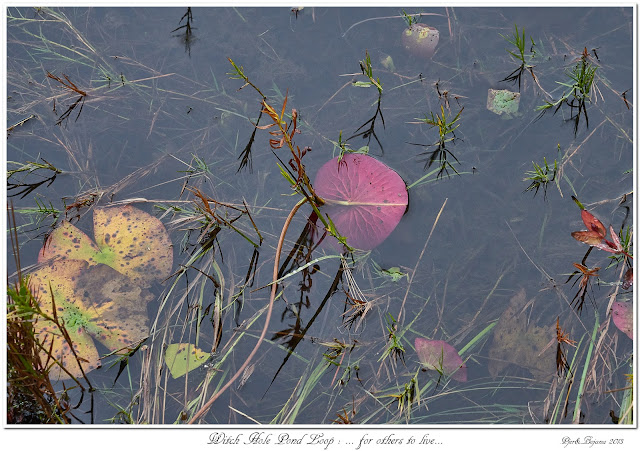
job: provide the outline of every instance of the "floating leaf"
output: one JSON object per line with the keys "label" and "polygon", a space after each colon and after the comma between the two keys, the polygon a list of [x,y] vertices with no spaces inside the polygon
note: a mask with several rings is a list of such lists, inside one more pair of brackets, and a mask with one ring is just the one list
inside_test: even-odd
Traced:
{"label": "floating leaf", "polygon": [[173,378],[175,379],[184,375],[188,372],[200,366],[209,358],[210,354],[188,343],[176,343],[167,346],[165,354],[165,362],[169,369]]}
{"label": "floating leaf", "polygon": [[152,281],[166,278],[170,273],[172,265],[173,255],[172,245],[167,232],[161,221],[149,214],[130,205],[101,209],[96,209],[94,213],[94,233],[97,244],[101,251],[97,258],[98,263],[105,263],[139,283],[143,282],[148,284]]}
{"label": "floating leaf", "polygon": [[583,222],[588,229],[585,231],[577,231],[570,234],[577,240],[585,243],[591,246],[599,246],[606,236],[607,232],[604,226],[595,216],[585,209],[581,209],[581,215]]}
{"label": "floating leaf", "polygon": [[615,301],[612,306],[612,315],[613,321],[617,328],[624,333],[631,339],[633,339],[633,307],[631,302],[621,302]]}
{"label": "floating leaf", "polygon": [[534,377],[544,379],[556,372],[554,350],[550,346],[545,350],[550,341],[556,337],[556,329],[554,324],[548,327],[539,327],[531,324],[529,316],[524,309],[527,302],[525,290],[523,289],[509,300],[509,305],[494,328],[492,347],[489,352],[489,359],[488,370],[492,377],[497,377],[507,366],[516,365],[525,368],[531,372]]}
{"label": "floating leaf", "polygon": [[581,212],[581,216],[583,221],[585,225],[588,229],[597,233],[601,236],[605,237],[607,232],[605,226],[591,213],[584,208]]}
{"label": "floating leaf", "polygon": [[591,246],[599,245],[604,237],[598,233],[600,232],[590,231],[577,231],[571,233],[572,237],[577,240],[585,243]]}
{"label": "floating leaf", "polygon": [[161,221],[145,212],[128,205],[123,207],[97,208],[94,212],[94,232],[96,243],[74,225],[65,221],[51,233],[39,254],[38,261],[42,262],[55,257],[84,260],[91,265],[106,264],[140,284],[148,285],[155,280],[161,280],[169,275],[172,265],[173,253],[168,234]]}
{"label": "floating leaf", "polygon": [[[30,275],[30,288],[35,295],[44,314],[50,317],[54,315],[53,308],[54,302],[59,322],[63,324],[86,373],[100,366],[100,358],[93,339],[98,340],[114,352],[145,337],[148,332],[146,305],[151,298],[150,293],[136,285],[129,279],[106,265],[89,266],[86,261],[78,260],[56,259],[49,262]],[[82,373],[68,343],[54,322],[45,318],[38,318],[34,328],[40,342],[46,350],[51,349],[52,356],[62,364],[74,377],[81,377]],[[60,367],[49,360],[51,378],[65,379],[69,377]],[[43,362],[47,362],[47,355],[43,350],[40,355]]]}
{"label": "floating leaf", "polygon": [[428,369],[437,371],[458,381],[463,382],[467,382],[467,371],[466,366],[455,348],[446,342],[438,340],[430,340],[418,337],[414,342],[415,348],[419,359],[423,366]]}
{"label": "floating leaf", "polygon": [[382,243],[395,228],[406,210],[408,203],[408,195],[405,183],[397,173],[384,164],[369,156],[358,154],[346,154],[339,163],[338,156],[324,164],[318,171],[314,185],[316,193],[326,201],[323,211],[332,219],[339,233],[347,238],[347,243],[352,247],[364,250],[370,250]]}
{"label": "floating leaf", "polygon": [[57,257],[61,257],[69,259],[84,260],[88,262],[92,262],[95,255],[101,251],[95,244],[86,234],[68,221],[64,220],[57,228],[52,231],[38,255],[38,262],[42,262]]}

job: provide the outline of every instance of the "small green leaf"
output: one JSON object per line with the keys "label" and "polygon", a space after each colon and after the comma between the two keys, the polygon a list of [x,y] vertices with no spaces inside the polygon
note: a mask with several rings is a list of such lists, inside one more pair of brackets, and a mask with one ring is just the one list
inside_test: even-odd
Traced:
{"label": "small green leaf", "polygon": [[279,164],[277,164],[280,170],[281,175],[293,186],[295,186],[298,184],[297,183],[285,169]]}
{"label": "small green leaf", "polygon": [[184,375],[188,372],[200,366],[209,358],[210,354],[200,349],[189,343],[177,343],[175,344],[168,345],[165,354],[165,361],[174,379],[178,378]]}
{"label": "small green leaf", "polygon": [[357,81],[352,84],[352,85],[358,87],[363,87],[367,88],[372,86],[374,84],[371,82]]}
{"label": "small green leaf", "polygon": [[402,278],[406,277],[408,281],[408,274],[406,273],[401,272],[399,267],[392,267],[386,270],[383,269],[382,272],[384,275],[391,278],[393,282],[397,282],[401,280]]}

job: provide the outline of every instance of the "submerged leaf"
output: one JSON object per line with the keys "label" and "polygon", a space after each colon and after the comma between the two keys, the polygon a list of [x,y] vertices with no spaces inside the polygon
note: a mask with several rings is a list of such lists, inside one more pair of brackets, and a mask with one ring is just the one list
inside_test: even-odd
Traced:
{"label": "submerged leaf", "polygon": [[[58,260],[50,262],[30,275],[30,288],[36,298],[44,314],[52,318],[54,314],[53,307],[54,303],[59,321],[65,325],[73,344],[74,350],[80,359],[84,370],[88,372],[100,366],[100,361],[98,353],[86,330],[92,326],[89,306],[84,304],[81,298],[76,295],[74,287],[74,280],[77,275],[88,267],[88,263],[78,260]],[[82,373],[68,343],[59,329],[54,322],[43,318],[39,318],[34,325],[34,330],[39,341],[47,351],[51,348],[51,356],[61,363],[74,377],[81,377]],[[69,376],[50,360],[51,369],[50,376],[54,379],[65,379]],[[46,352],[40,351],[40,357],[44,364],[48,361]]]}
{"label": "submerged leaf", "polygon": [[[55,304],[58,320],[67,331],[82,367],[86,373],[100,366],[100,358],[93,339],[100,341],[113,352],[145,337],[148,332],[146,305],[151,298],[151,294],[131,282],[127,277],[104,265],[90,266],[86,261],[78,260],[57,259],[49,262],[30,275],[30,287],[37,299],[44,314],[53,319],[53,305]],[[40,342],[47,351],[51,348],[51,355],[61,363],[74,377],[81,377],[82,373],[68,343],[59,328],[52,320],[40,317],[33,327]],[[65,379],[70,376],[50,360],[51,378]],[[42,351],[40,355],[43,362],[49,361],[46,352]]]}
{"label": "submerged leaf", "polygon": [[94,338],[113,351],[134,345],[141,340],[147,337],[149,329],[146,306],[153,298],[152,294],[147,290],[141,287],[132,280],[105,265],[98,265],[81,272],[76,279],[76,289],[81,290],[84,302],[90,305],[94,315],[94,323],[100,333],[92,334]]}
{"label": "submerged leaf", "polygon": [[523,367],[530,371],[534,377],[543,379],[556,373],[555,361],[556,362],[552,347],[546,347],[556,335],[555,324],[547,327],[540,327],[529,323],[529,318],[524,308],[527,303],[526,290],[522,289],[510,299],[509,305],[494,328],[492,346],[489,352],[489,359],[488,370],[492,377],[500,375],[504,369],[511,365]]}
{"label": "submerged leaf", "polygon": [[165,362],[170,371],[173,378],[175,379],[184,375],[188,372],[200,366],[209,358],[210,354],[200,349],[189,343],[175,343],[167,346],[165,354]]}
{"label": "submerged leaf", "polygon": [[394,171],[384,164],[369,156],[358,154],[345,154],[340,162],[338,156],[324,164],[318,171],[314,185],[316,193],[326,201],[323,210],[333,221],[339,233],[347,238],[347,243],[352,247],[364,250],[371,250],[384,241],[395,228],[404,214],[408,204],[408,193],[403,179]]}
{"label": "submerged leaf", "polygon": [[624,333],[631,339],[633,339],[633,307],[631,302],[619,302],[617,301],[613,303],[612,310],[612,315],[613,321],[617,328]]}
{"label": "submerged leaf", "polygon": [[420,23],[415,23],[403,31],[402,38],[402,42],[405,49],[414,56],[425,59],[430,59],[435,52],[435,49],[439,41],[439,32],[436,28]]}
{"label": "submerged leaf", "polygon": [[455,348],[446,342],[439,340],[430,340],[418,337],[414,342],[415,348],[419,359],[423,366],[428,369],[437,371],[458,381],[463,382],[467,382],[467,371],[466,366]]}

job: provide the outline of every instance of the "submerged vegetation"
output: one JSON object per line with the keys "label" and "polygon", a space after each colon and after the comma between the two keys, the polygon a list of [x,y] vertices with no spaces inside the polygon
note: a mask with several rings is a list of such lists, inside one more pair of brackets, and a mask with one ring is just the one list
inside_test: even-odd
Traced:
{"label": "submerged vegetation", "polygon": [[[633,423],[633,243],[631,175],[633,105],[622,83],[631,81],[630,46],[619,44],[623,61],[603,49],[628,37],[627,27],[604,29],[586,38],[577,37],[588,17],[576,19],[565,36],[549,32],[544,26],[521,28],[508,17],[488,18],[464,8],[438,8],[436,12],[373,16],[366,10],[308,8],[257,10],[240,8],[155,10],[9,8],[7,189],[13,201],[8,231],[12,244],[7,275],[8,420],[13,423],[85,423],[426,424]],[[519,106],[501,117],[485,109],[487,79],[491,85],[518,82]],[[406,26],[428,31],[432,45],[427,59],[418,58],[400,43]],[[387,42],[371,28],[381,23],[392,27],[398,41]],[[544,111],[565,114],[574,122],[571,133]],[[632,23],[628,10],[606,10],[614,19]],[[543,88],[565,74],[570,79],[548,94]],[[485,38],[496,52],[490,56],[473,43]],[[238,32],[233,42],[219,38],[232,26]],[[195,28],[194,23],[211,23],[211,36]]]}

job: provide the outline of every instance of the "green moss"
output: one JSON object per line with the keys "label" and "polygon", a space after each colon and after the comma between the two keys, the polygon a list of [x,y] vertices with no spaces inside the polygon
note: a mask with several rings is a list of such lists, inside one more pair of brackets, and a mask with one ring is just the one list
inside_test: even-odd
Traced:
{"label": "green moss", "polygon": [[508,91],[509,90],[499,90],[489,89],[487,101],[487,109],[499,115],[505,114],[510,116],[514,115],[518,112],[520,96],[520,93]]}

